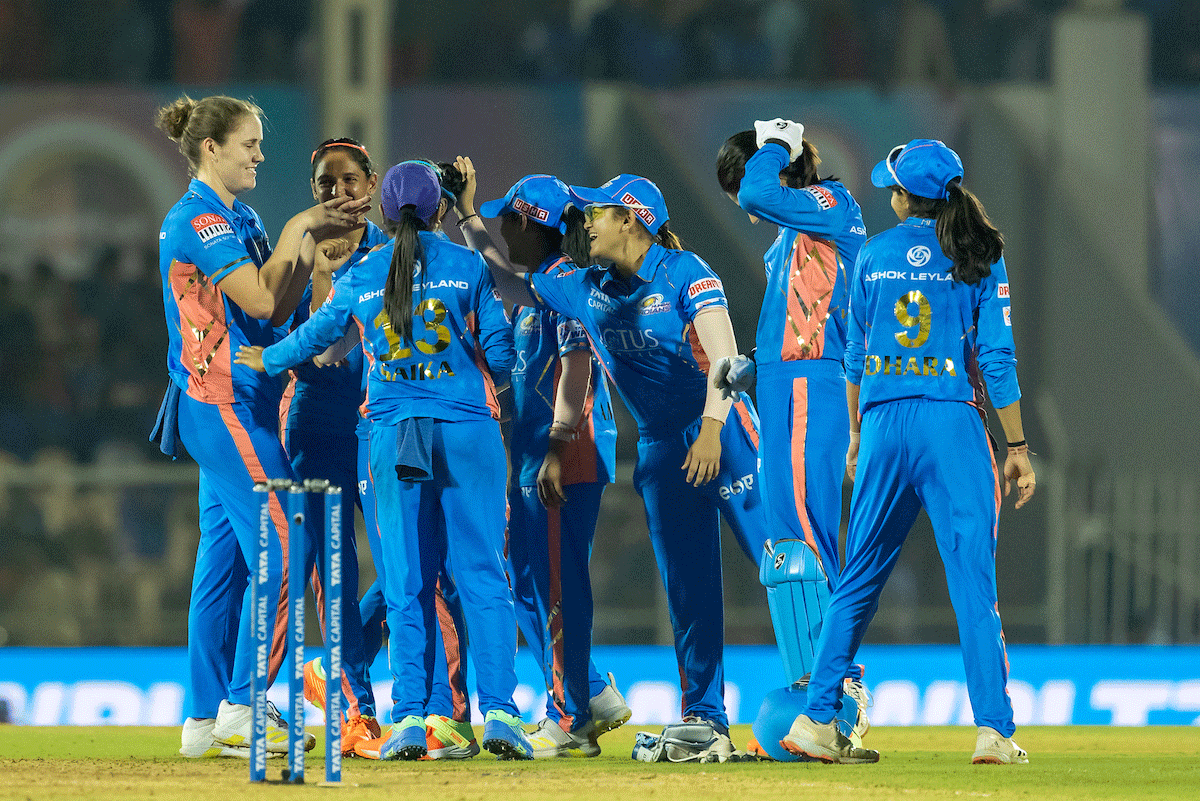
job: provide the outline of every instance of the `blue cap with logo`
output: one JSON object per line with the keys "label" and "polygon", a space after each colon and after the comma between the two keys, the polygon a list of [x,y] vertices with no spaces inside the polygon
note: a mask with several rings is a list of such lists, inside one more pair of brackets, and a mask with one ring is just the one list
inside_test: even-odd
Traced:
{"label": "blue cap with logo", "polygon": [[870,176],[874,186],[884,188],[898,185],[912,195],[933,199],[946,199],[948,195],[947,185],[953,180],[963,178],[963,165],[958,155],[941,141],[928,139],[915,139],[906,144],[895,147],[884,160],[875,165]]}
{"label": "blue cap with logo", "polygon": [[641,220],[652,234],[656,234],[669,217],[664,197],[656,185],[648,179],[630,174],[620,174],[596,189],[574,186],[570,187],[571,199],[581,208],[589,205],[602,206],[619,206],[631,209]]}
{"label": "blue cap with logo", "polygon": [[388,220],[397,221],[401,219],[401,210],[404,206],[413,205],[415,213],[423,222],[428,222],[436,211],[442,195],[438,176],[428,163],[419,161],[406,161],[395,165],[389,169],[384,177],[381,195],[381,205],[383,214]]}
{"label": "blue cap with logo", "polygon": [[526,175],[510,188],[504,197],[481,204],[478,209],[481,216],[491,218],[498,217],[508,212],[518,212],[545,226],[556,229],[565,234],[566,225],[562,215],[572,199],[567,185],[554,176],[545,174]]}

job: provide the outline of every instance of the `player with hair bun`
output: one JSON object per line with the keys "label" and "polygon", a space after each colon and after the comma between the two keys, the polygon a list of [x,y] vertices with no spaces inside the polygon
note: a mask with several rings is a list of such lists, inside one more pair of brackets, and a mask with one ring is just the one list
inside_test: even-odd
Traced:
{"label": "player with hair bun", "polygon": [[[507,302],[553,311],[580,322],[600,363],[638,424],[639,438],[634,484],[644,501],[651,540],[667,594],[681,679],[683,719],[711,745],[691,756],[722,761],[733,754],[723,696],[723,611],[719,521],[723,513],[746,553],[757,556],[768,532],[757,477],[757,416],[746,399],[733,400],[711,385],[710,364],[738,352],[721,281],[698,256],[683,249],[669,225],[666,203],[657,186],[645,178],[623,173],[597,189],[570,187],[573,201],[586,215],[590,261],[608,263],[560,272],[514,273],[492,243],[480,219],[470,217],[462,227],[468,243],[483,253]],[[465,159],[468,186],[474,181],[474,167]]]}
{"label": "player with hair bun", "polygon": [[[878,752],[855,747],[833,724],[845,674],[877,608],[879,596],[919,511],[924,507],[932,523],[958,625],[969,696],[978,729],[972,763],[1025,764],[1029,757],[1011,738],[1015,728],[1007,685],[1008,663],[997,602],[995,554],[1001,486],[1006,496],[1015,478],[1018,509],[1033,497],[1036,482],[1022,425],[1007,273],[1002,255],[1003,241],[974,195],[962,186],[963,168],[959,156],[939,140],[918,139],[895,148],[871,171],[872,184],[892,191],[891,205],[901,223],[864,244],[851,286],[845,362],[850,423],[847,473],[855,482],[849,515],[845,568],[831,597],[807,691],[807,703],[781,744],[791,752],[833,763],[877,762]],[[1009,443],[1002,472],[997,468],[982,406],[989,391]]]}
{"label": "player with hair bun", "polygon": [[[160,264],[168,338],[167,368],[171,378],[152,437],[168,455],[177,456],[181,443],[199,466],[200,536],[189,607],[188,642],[190,685],[180,753],[187,757],[248,756],[251,724],[250,683],[253,662],[248,568],[257,554],[260,501],[253,484],[268,478],[295,477],[278,435],[279,386],[233,361],[238,345],[271,345],[275,327],[286,322],[308,281],[308,267],[299,263],[300,243],[307,234],[318,240],[342,235],[360,226],[371,198],[336,197],[298,214],[287,223],[273,251],[258,215],[236,197],[257,185],[256,167],[263,162],[261,109],[246,101],[220,95],[197,100],[184,96],[159,110],[156,124],[179,145],[193,177],[183,198],[167,213],[160,234]],[[284,603],[287,517],[277,497],[271,497],[266,594]],[[287,753],[287,725],[272,705],[267,737],[268,752]],[[275,624],[281,631],[286,625],[286,608]],[[310,734],[304,746],[316,745]]]}
{"label": "player with hair bun", "polygon": [[[773,534],[761,555],[760,577],[765,587],[788,687],[769,694],[754,728],[756,740],[750,746],[780,761],[796,759],[778,744],[804,702],[804,683],[810,670],[828,597],[840,574],[839,546],[845,454],[849,444],[844,369],[848,281],[866,234],[859,205],[840,181],[818,176],[819,154],[799,123],[776,118],[729,137],[717,155],[717,177],[722,190],[748,214],[752,223],[765,220],[779,226],[779,235],[764,256],[767,284],[757,326],[755,359],[739,356],[717,366],[717,384],[729,391],[745,391],[757,383],[757,402],[762,425],[762,478]],[[869,727],[864,709],[868,697],[862,683],[862,665],[853,665],[846,686],[855,703],[844,710],[845,733],[860,738]]]}

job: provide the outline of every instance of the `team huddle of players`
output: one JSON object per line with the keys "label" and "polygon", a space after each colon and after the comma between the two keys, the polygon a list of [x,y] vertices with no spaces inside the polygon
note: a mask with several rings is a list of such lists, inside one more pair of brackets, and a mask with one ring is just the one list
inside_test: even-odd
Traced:
{"label": "team huddle of players", "polygon": [[[622,173],[599,188],[570,186],[551,175],[529,175],[476,210],[472,160],[400,162],[379,178],[363,145],[347,138],[324,142],[312,156],[313,207],[290,219],[272,250],[256,214],[236,197],[255,185],[262,135],[259,109],[241,100],[181,100],[162,110],[159,125],[180,144],[195,179],[165,220],[160,240],[171,380],[156,433],[169,453],[182,443],[200,466],[201,537],[189,619],[191,683],[181,754],[246,756],[249,733],[249,656],[244,564],[259,530],[252,482],[268,477],[324,478],[360,490],[343,501],[361,506],[378,578],[359,602],[356,575],[344,577],[344,682],[327,689],[319,660],[305,665],[306,695],[320,707],[328,690],[345,693],[342,753],[382,759],[465,758],[485,749],[503,759],[599,755],[598,737],[630,719],[630,708],[591,660],[592,604],[588,565],[604,485],[613,479],[616,435],[608,392],[615,387],[638,426],[636,483],[667,596],[681,678],[681,721],[637,747],[637,758],[712,761],[736,758],[723,700],[723,613],[718,521],[724,517],[761,573],[786,671],[755,724],[748,752],[778,760],[876,761],[879,753],[862,748],[868,697],[852,659],[911,521],[923,503],[942,543],[969,540],[946,565],[952,588],[961,581],[968,682],[980,729],[974,761],[1020,762],[1007,695],[993,571],[998,478],[975,395],[980,372],[991,387],[1011,449],[1004,470],[1027,500],[1034,482],[1021,432],[1006,282],[998,238],[973,196],[960,187],[961,161],[941,143],[915,139],[878,165],[872,181],[891,190],[903,234],[925,242],[883,256],[923,267],[928,280],[893,270],[862,275],[863,256],[899,245],[890,231],[868,244],[858,204],[841,183],[817,176],[818,153],[794,121],[772,120],[729,138],[717,159],[721,188],[752,217],[777,224],[781,233],[764,258],[767,280],[753,360],[739,354],[720,277],[673,234],[665,199],[650,179]],[[544,670],[547,716],[526,732],[513,701],[517,626]],[[367,671],[386,634],[393,680],[391,726],[379,726]],[[995,234],[995,251],[943,240],[941,216],[964,210],[978,230]],[[881,374],[868,366],[898,348],[922,365],[928,356],[963,369]],[[931,455],[886,455],[898,424],[930,434]],[[858,471],[843,573],[838,548],[843,473]],[[945,475],[932,464],[969,476],[966,511],[931,490]],[[286,565],[276,537],[269,580],[280,583],[290,568],[312,573],[320,543],[309,541],[307,565]],[[477,739],[468,702],[468,663],[485,720]],[[268,731],[268,750],[286,752],[286,723],[276,715]],[[507,256],[492,241],[483,219],[497,219]],[[378,195],[384,229],[362,217]],[[454,243],[442,228],[452,215],[466,246]],[[271,506],[275,532],[287,532],[282,509]],[[718,491],[749,475],[741,494]],[[342,564],[357,564],[351,537]],[[744,393],[757,383],[757,410]]]}

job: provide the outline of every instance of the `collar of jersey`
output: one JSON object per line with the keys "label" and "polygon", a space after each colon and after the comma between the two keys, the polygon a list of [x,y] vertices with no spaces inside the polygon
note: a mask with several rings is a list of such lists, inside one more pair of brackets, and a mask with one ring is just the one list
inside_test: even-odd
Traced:
{"label": "collar of jersey", "polygon": [[936,219],[932,218],[927,218],[907,217],[902,224],[917,227],[932,227],[936,225]]}
{"label": "collar of jersey", "polygon": [[249,218],[248,207],[243,203],[235,198],[232,210],[225,204],[211,187],[198,179],[194,178],[190,181],[188,189],[209,205],[212,206],[226,216],[232,211],[232,216],[236,217],[238,222],[242,222]]}
{"label": "collar of jersey", "polygon": [[[667,251],[656,243],[651,245],[644,257],[640,268],[631,278],[631,283],[636,290],[636,284],[632,284],[634,280],[649,284],[656,278],[659,267],[667,256]],[[601,287],[605,288],[610,282],[619,281],[619,274],[614,266],[607,269],[601,280]]]}
{"label": "collar of jersey", "polygon": [[569,269],[575,266],[568,256],[561,252],[554,252],[545,258],[535,272],[541,273],[547,272],[556,267],[563,269]]}

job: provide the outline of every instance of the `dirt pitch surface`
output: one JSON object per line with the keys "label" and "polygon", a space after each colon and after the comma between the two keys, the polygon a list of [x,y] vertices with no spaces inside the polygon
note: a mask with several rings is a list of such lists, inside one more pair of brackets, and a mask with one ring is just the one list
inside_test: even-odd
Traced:
{"label": "dirt pitch surface", "polygon": [[[1032,758],[1028,766],[970,766],[975,729],[875,727],[865,743],[883,753],[876,765],[837,766],[759,762],[699,765],[645,764],[629,759],[637,726],[627,726],[600,739],[604,752],[599,758],[500,763],[486,754],[461,762],[385,762],[345,759],[342,786],[330,789],[316,784],[324,779],[323,742],[306,762],[307,785],[250,785],[247,762],[239,759],[191,760],[176,756],[178,728],[49,728],[0,726],[0,799],[98,799],[185,799],[189,801],[245,801],[309,797],[436,801],[551,799],[557,801],[616,799],[763,800],[869,801],[875,799],[1200,799],[1200,727],[1165,728],[1027,727],[1015,735]],[[269,760],[268,778],[278,779],[285,760]],[[746,725],[733,730],[734,742],[744,744],[751,733]]]}

